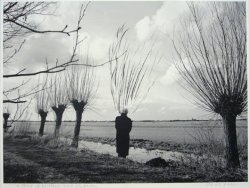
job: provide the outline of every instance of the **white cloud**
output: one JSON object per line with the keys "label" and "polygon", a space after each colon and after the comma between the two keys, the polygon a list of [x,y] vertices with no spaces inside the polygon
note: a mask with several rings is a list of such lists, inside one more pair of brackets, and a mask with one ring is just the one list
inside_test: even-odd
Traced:
{"label": "white cloud", "polygon": [[174,64],[172,64],[166,71],[164,75],[160,78],[160,81],[163,85],[168,86],[176,83],[180,77],[179,73]]}
{"label": "white cloud", "polygon": [[90,43],[91,44],[90,47],[91,52],[90,52],[95,59],[98,60],[102,60],[102,59],[107,57],[108,53],[109,45],[111,44],[111,40],[98,37],[96,37],[92,39]]}
{"label": "white cloud", "polygon": [[164,33],[165,34],[172,34],[175,24],[174,24],[181,14],[185,11],[187,7],[185,2],[164,2],[160,9],[158,9],[156,13],[152,16],[151,17],[147,16],[142,19],[142,20],[138,21],[135,27],[138,39],[144,41],[142,40],[146,40],[152,35]]}
{"label": "white cloud", "polygon": [[153,31],[155,28],[156,27],[152,25],[152,23],[151,19],[147,16],[145,17],[136,24],[136,28],[137,34],[138,39],[142,41],[149,37],[149,36]]}

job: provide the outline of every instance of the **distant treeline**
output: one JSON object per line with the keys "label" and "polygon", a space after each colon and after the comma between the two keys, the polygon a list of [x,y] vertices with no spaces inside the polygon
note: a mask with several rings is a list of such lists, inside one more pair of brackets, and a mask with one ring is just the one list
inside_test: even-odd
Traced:
{"label": "distant treeline", "polygon": [[[221,121],[221,119],[214,120],[214,119],[201,120],[197,119],[185,120],[181,120],[178,119],[174,120],[137,120],[132,122],[188,122],[193,121],[191,122],[196,121]],[[85,121],[81,121],[84,122],[115,122],[113,121],[107,120],[101,121],[95,120],[97,121],[93,120],[89,120]],[[39,121],[32,121],[24,120],[20,120],[15,122],[41,122]],[[237,119],[237,121],[246,120],[248,119],[246,118],[240,118],[242,119]],[[76,122],[72,120],[64,120],[66,121],[62,121],[65,122]],[[51,121],[46,121],[49,122],[56,122],[53,120],[49,120]]]}

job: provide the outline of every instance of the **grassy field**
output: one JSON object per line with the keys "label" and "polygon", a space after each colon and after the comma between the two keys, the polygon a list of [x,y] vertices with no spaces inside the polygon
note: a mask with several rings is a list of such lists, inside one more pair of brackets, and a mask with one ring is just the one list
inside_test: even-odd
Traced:
{"label": "grassy field", "polygon": [[202,161],[206,164],[197,164],[198,161],[189,161],[189,163],[169,161],[169,165],[164,168],[162,167],[153,167],[126,159],[105,155],[98,154],[88,150],[76,150],[54,140],[42,140],[35,137],[24,135],[26,136],[5,136],[4,141],[4,182],[7,183],[91,183],[108,183],[131,182],[216,182],[223,181],[221,182],[247,181],[247,175],[246,171],[240,169],[232,171],[212,163]]}

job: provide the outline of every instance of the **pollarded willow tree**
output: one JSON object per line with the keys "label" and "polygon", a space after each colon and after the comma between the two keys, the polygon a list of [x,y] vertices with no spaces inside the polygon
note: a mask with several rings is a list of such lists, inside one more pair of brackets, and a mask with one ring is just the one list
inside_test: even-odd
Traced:
{"label": "pollarded willow tree", "polygon": [[[153,44],[149,48],[145,43],[137,48],[128,43],[128,39],[126,38],[126,34],[128,30],[123,26],[117,30],[116,39],[111,46],[109,52],[109,56],[110,62],[113,58],[116,60],[110,63],[111,88],[111,92],[115,108],[120,114],[126,109],[133,113],[136,111],[139,105],[146,96],[150,89],[153,85],[155,81],[154,75],[152,77],[152,72],[155,66],[159,63],[161,59],[153,53]],[[123,54],[123,56],[116,58],[119,54]]]}
{"label": "pollarded willow tree", "polygon": [[80,63],[84,63],[86,65],[91,65],[89,66],[73,66],[68,69],[66,73],[67,83],[67,94],[68,98],[72,105],[76,113],[76,121],[74,131],[74,135],[71,146],[76,148],[78,147],[78,143],[83,112],[91,105],[95,96],[96,90],[97,92],[96,81],[96,77],[94,67],[90,66],[93,65],[89,56],[88,56],[84,59],[80,59]]}
{"label": "pollarded willow tree", "polygon": [[237,144],[236,127],[236,117],[247,109],[247,74],[246,60],[247,56],[246,43],[246,7],[245,2],[216,2],[212,3],[205,3],[209,9],[206,15],[201,7],[204,3],[197,4],[195,3],[188,3],[190,12],[190,16],[187,21],[183,23],[178,41],[174,39],[174,46],[179,60],[176,66],[182,76],[188,84],[189,91],[196,97],[198,105],[204,109],[214,113],[218,114],[222,117],[225,134],[226,151],[227,167],[235,168],[240,166]]}
{"label": "pollarded willow tree", "polygon": [[[43,136],[44,132],[44,127],[46,122],[46,118],[50,107],[49,100],[48,86],[47,81],[47,77],[46,77],[42,84],[42,88],[41,88],[40,92],[37,93],[35,97],[36,97],[36,106],[37,112],[40,116],[41,119],[39,131],[39,136]],[[39,81],[38,84],[39,85],[40,85]]]}
{"label": "pollarded willow tree", "polygon": [[50,84],[48,92],[49,92],[49,102],[51,107],[55,114],[56,118],[56,123],[54,131],[54,136],[57,137],[59,136],[61,126],[63,115],[64,112],[67,107],[68,103],[67,90],[65,83],[66,83],[66,80],[63,73],[57,73],[50,76]]}

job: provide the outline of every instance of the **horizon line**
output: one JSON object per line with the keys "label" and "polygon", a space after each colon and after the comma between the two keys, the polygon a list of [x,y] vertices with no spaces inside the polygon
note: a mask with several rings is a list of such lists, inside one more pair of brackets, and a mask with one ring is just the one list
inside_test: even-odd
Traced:
{"label": "horizon line", "polygon": [[[221,121],[221,119],[174,119],[172,120],[133,120],[133,122],[169,122],[186,121]],[[83,122],[116,122],[113,120],[83,120],[85,121],[80,121]],[[40,120],[16,120],[18,121],[14,121],[17,122],[40,122]],[[75,120],[63,120],[65,121],[61,121],[64,122],[75,122]],[[54,120],[48,120],[45,122],[57,122]],[[247,118],[239,118],[241,119],[236,119],[239,120],[247,120]]]}

